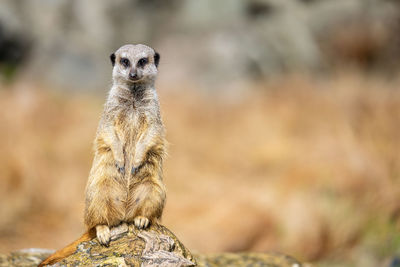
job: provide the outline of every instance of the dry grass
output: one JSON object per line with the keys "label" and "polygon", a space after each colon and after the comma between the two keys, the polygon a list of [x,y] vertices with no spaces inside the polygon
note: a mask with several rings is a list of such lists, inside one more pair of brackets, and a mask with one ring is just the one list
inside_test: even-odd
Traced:
{"label": "dry grass", "polygon": [[[400,94],[398,81],[386,82],[385,80],[352,74],[324,80],[293,77],[252,85],[249,91],[228,100],[223,95],[215,99],[186,90],[183,95],[165,89],[160,92],[161,104],[171,146],[165,169],[165,179],[168,190],[168,200],[163,222],[172,229],[190,249],[204,252],[254,250],[259,251],[276,250],[291,254],[304,260],[343,265],[378,266],[400,251],[399,223],[400,201]],[[0,252],[26,247],[60,247],[76,238],[83,230],[82,216],[84,187],[91,162],[91,145],[104,99],[91,96],[54,94],[20,83],[0,92],[0,104],[4,110],[0,113],[0,162]]]}

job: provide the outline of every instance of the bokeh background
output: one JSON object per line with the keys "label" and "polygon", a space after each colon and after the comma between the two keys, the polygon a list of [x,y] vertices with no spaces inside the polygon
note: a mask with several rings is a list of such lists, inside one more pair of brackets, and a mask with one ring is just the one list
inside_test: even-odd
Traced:
{"label": "bokeh background", "polygon": [[400,2],[387,0],[124,0],[0,0],[0,253],[28,247],[60,248],[78,237],[83,231],[84,188],[92,160],[92,144],[98,121],[111,79],[111,66],[108,56],[121,45],[128,43],[146,43],[162,54],[157,85],[170,147],[164,170],[168,196],[163,221],[191,250],[199,252],[246,251],[279,251],[320,266],[395,266],[400,260]]}

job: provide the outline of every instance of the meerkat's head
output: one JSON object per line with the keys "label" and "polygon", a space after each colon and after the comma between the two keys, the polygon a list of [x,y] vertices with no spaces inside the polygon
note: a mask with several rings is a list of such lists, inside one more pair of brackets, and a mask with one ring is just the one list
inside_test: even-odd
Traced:
{"label": "meerkat's head", "polygon": [[110,55],[111,62],[113,66],[113,80],[114,84],[128,85],[132,85],[140,83],[150,83],[155,81],[158,72],[157,68],[160,60],[160,55],[153,49],[145,45],[140,44],[134,45],[129,44],[121,47],[115,52]]}

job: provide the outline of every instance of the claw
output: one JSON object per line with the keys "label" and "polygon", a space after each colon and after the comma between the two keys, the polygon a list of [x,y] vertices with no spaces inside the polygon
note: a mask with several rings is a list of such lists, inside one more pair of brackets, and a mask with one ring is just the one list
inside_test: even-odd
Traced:
{"label": "claw", "polygon": [[104,225],[100,225],[96,226],[96,234],[98,239],[101,244],[107,247],[108,247],[110,242],[111,236],[110,230],[108,226]]}
{"label": "claw", "polygon": [[137,174],[140,169],[143,165],[142,163],[141,165],[137,165],[137,166],[138,167],[132,166],[131,173],[133,175]]}
{"label": "claw", "polygon": [[115,165],[117,169],[121,174],[125,174],[125,167],[123,166],[121,167],[117,162]]}
{"label": "claw", "polygon": [[138,216],[134,218],[134,225],[139,229],[144,229],[148,227],[149,223],[150,222],[148,218],[142,216]]}

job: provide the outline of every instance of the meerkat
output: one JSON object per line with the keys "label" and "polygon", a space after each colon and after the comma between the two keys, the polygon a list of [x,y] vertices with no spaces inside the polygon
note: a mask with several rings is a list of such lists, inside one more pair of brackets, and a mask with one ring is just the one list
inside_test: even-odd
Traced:
{"label": "meerkat", "polygon": [[160,56],[155,50],[142,44],[136,45],[124,45],[114,53],[110,57],[113,68],[112,75],[112,86],[109,92],[98,127],[94,143],[94,160],[90,171],[86,189],[84,220],[87,231],[82,237],[67,247],[57,252],[42,262],[40,266],[52,264],[73,253],[80,242],[97,237],[102,245],[108,246],[110,241],[110,228],[123,223],[133,224],[140,229],[145,229],[151,224],[158,223],[161,217],[165,202],[166,192],[162,177],[163,171],[162,165],[166,152],[165,132],[160,113],[160,108],[155,86]]}

